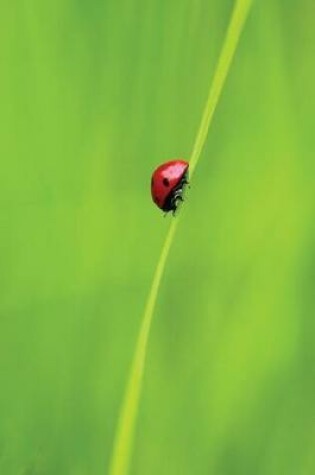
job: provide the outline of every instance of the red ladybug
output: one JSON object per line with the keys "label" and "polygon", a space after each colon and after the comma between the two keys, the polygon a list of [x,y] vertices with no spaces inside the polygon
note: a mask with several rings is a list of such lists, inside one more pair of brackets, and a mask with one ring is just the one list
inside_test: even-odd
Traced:
{"label": "red ladybug", "polygon": [[180,201],[183,201],[183,191],[186,184],[188,184],[188,173],[189,163],[183,160],[179,159],[177,160],[172,160],[165,163],[156,168],[152,175],[151,184],[151,191],[152,199],[159,208],[167,213],[168,212],[172,211],[174,215]]}

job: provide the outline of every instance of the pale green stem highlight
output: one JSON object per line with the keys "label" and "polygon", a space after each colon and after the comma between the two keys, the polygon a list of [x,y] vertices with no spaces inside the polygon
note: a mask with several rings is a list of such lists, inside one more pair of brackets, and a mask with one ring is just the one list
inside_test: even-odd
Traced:
{"label": "pale green stem highlight", "polygon": [[[178,218],[172,221],[165,240],[152,282],[142,320],[128,381],[120,414],[113,449],[109,475],[128,475],[136,420],[139,406],[149,335],[155,306],[161,281],[164,271],[166,262],[178,224]],[[190,176],[192,176],[201,154],[216,107],[230,67],[240,36],[253,0],[236,0],[233,12],[211,86],[202,118],[190,160]]]}
{"label": "pale green stem highlight", "polygon": [[246,20],[253,0],[236,0],[232,16],[227,31],[225,39],[213,78],[206,104],[191,156],[189,169],[191,178],[199,159],[207,137],[209,128],[221,93],[235,52]]}

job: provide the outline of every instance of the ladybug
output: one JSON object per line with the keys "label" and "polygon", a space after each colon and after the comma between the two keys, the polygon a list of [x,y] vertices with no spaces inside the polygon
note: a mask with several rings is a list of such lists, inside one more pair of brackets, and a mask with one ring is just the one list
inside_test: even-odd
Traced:
{"label": "ladybug", "polygon": [[171,211],[174,216],[179,203],[183,201],[183,192],[185,187],[188,183],[188,174],[189,162],[180,159],[165,162],[156,168],[152,175],[151,182],[151,193],[154,203],[162,210],[167,213]]}

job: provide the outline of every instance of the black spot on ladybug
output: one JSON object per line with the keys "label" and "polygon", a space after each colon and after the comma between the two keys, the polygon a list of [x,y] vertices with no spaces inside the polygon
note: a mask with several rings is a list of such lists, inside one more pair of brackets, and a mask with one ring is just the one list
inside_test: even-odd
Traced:
{"label": "black spot on ladybug", "polygon": [[169,185],[170,184],[168,179],[167,178],[163,178],[163,182],[164,186],[168,187]]}

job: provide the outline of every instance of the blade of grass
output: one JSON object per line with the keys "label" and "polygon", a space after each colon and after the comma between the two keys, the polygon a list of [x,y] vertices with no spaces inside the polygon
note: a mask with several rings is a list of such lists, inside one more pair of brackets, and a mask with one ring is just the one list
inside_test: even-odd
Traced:
{"label": "blade of grass", "polygon": [[[178,219],[174,219],[171,223],[160,256],[149,293],[141,324],[124,398],[120,413],[109,472],[110,475],[127,475],[129,468],[134,433],[140,398],[150,329],[161,280],[163,275],[167,259],[178,224]],[[222,90],[248,14],[253,0],[236,0],[229,25],[210,89],[190,160],[190,175],[191,177],[198,162],[207,137],[208,131]]]}

